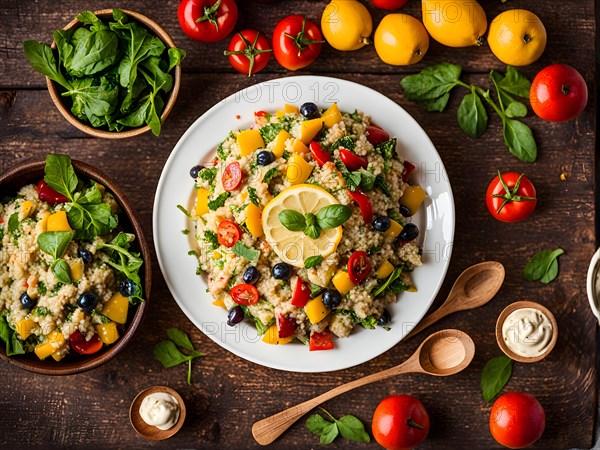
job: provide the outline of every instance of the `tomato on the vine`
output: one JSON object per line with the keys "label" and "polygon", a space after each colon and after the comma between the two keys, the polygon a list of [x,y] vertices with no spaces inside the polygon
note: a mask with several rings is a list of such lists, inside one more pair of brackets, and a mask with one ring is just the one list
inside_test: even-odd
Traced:
{"label": "tomato on the vine", "polygon": [[103,345],[99,338],[97,334],[94,334],[88,342],[83,335],[79,330],[77,330],[69,336],[69,340],[71,348],[78,353],[84,355],[88,355],[96,353],[101,349]]}
{"label": "tomato on the vine", "polygon": [[242,233],[239,226],[235,222],[226,219],[221,221],[217,227],[217,239],[219,244],[229,248],[234,246],[236,242],[240,239]]}
{"label": "tomato on the vine", "polygon": [[236,71],[249,76],[264,69],[268,63],[272,50],[268,39],[260,32],[255,30],[247,29],[234,34],[224,54],[228,58],[231,65]]}
{"label": "tomato on the vine", "polygon": [[523,448],[531,445],[537,441],[543,433],[545,428],[545,413],[543,408],[537,399],[531,395],[517,392],[509,392],[499,397],[495,402],[491,411],[489,424],[491,433],[494,438],[500,444],[510,448]]}
{"label": "tomato on the vine", "polygon": [[389,10],[395,10],[400,8],[405,5],[408,1],[409,0],[372,0],[372,2],[373,6],[380,9]]}
{"label": "tomato on the vine", "polygon": [[238,10],[237,5],[234,0],[182,0],[179,5],[178,10],[178,17],[181,28],[187,36],[194,40],[204,42],[215,42],[223,39],[234,29],[238,16]]}
{"label": "tomato on the vine", "polygon": [[283,19],[277,24],[273,33],[273,45],[274,55],[280,65],[289,70],[297,70],[308,66],[317,58],[321,50],[322,45],[324,41],[321,32],[316,24],[301,15],[291,15]]}
{"label": "tomato on the vine", "polygon": [[518,222],[527,218],[534,210],[537,203],[536,192],[535,188],[529,179],[525,176],[516,172],[507,172],[502,174],[498,170],[498,175],[493,179],[488,187],[486,194],[486,205],[490,213],[497,219],[504,222]]}
{"label": "tomato on the vine", "polygon": [[258,302],[259,298],[259,293],[255,286],[248,284],[238,284],[231,289],[230,294],[233,300],[238,304],[246,306],[252,305]]}
{"label": "tomato on the vine", "polygon": [[354,251],[349,259],[347,267],[350,280],[355,284],[359,284],[361,282],[370,274],[371,270],[371,264],[368,256],[366,252],[362,251]]}
{"label": "tomato on the vine", "polygon": [[408,395],[396,395],[385,398],[377,407],[374,413],[372,424],[372,432],[374,437],[379,444],[389,450],[400,450],[411,449],[421,444],[425,439],[429,431],[430,425],[430,421],[429,416],[422,403],[417,399]]}

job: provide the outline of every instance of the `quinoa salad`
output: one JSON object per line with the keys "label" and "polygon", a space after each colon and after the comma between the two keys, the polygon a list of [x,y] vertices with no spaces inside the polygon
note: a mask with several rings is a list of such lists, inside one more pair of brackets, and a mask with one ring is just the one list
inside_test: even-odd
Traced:
{"label": "quinoa salad", "polygon": [[69,157],[65,155],[50,155],[46,158],[45,177],[36,184],[28,184],[0,201],[0,339],[4,344],[7,356],[32,353],[42,360],[50,357],[57,362],[69,355],[91,355],[112,344],[118,340],[127,322],[130,306],[143,300],[141,282],[138,274],[142,261],[140,254],[130,250],[136,236],[121,231],[118,225],[120,209],[113,196],[101,185],[93,181],[78,179]]}
{"label": "quinoa salad", "polygon": [[192,167],[190,173],[195,183],[195,202],[191,212],[179,206],[193,221],[195,248],[189,253],[198,259],[197,274],[205,276],[215,306],[224,308],[228,326],[235,326],[245,319],[254,322],[263,342],[270,344],[286,344],[295,340],[309,345],[310,350],[334,349],[332,336],[347,337],[357,325],[372,329],[378,326],[392,327],[392,318],[387,306],[395,302],[402,291],[417,291],[409,274],[421,264],[421,250],[415,242],[420,230],[410,220],[420,207],[427,194],[420,186],[408,184],[409,177],[415,166],[398,155],[396,138],[372,123],[370,117],[359,111],[341,112],[336,103],[322,110],[313,102],[299,106],[287,105],[273,113],[255,111],[255,123],[248,129],[233,131],[219,144],[214,161]]}

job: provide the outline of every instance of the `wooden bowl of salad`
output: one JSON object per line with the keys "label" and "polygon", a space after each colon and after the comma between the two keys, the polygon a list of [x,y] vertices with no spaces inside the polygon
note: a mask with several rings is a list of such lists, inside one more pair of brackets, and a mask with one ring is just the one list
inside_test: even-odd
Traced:
{"label": "wooden bowl of salad", "polygon": [[63,155],[49,155],[45,160],[33,160],[19,164],[0,175],[0,358],[23,369],[45,375],[69,375],[93,369],[111,360],[131,341],[145,314],[151,287],[151,255],[139,218],[121,189],[106,175],[94,167]]}
{"label": "wooden bowl of salad", "polygon": [[[176,47],[174,42],[165,29],[151,19],[134,11],[114,9],[105,9],[94,12],[82,12],[61,30],[54,31],[54,40],[50,46],[34,41],[26,41],[24,45],[25,55],[34,69],[45,75],[49,93],[56,107],[67,121],[85,133],[98,138],[121,139],[135,136],[151,131],[158,137],[162,124],[173,108],[179,91],[181,80],[181,61],[186,53]],[[137,48],[135,55],[130,55],[128,48]],[[101,48],[97,53],[90,50],[96,47]]]}

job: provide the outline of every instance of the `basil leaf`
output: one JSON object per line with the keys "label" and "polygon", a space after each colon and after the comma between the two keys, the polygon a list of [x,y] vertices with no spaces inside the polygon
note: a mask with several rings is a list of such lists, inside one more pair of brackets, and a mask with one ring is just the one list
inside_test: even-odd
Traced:
{"label": "basil leaf", "polygon": [[19,224],[18,213],[14,213],[9,217],[8,226],[8,230],[10,233],[14,233],[18,228]]}
{"label": "basil leaf", "polygon": [[154,348],[154,357],[166,368],[174,367],[188,360],[188,357],[181,352],[177,347],[173,341],[169,340],[165,340],[158,343]]}
{"label": "basil leaf", "polygon": [[252,187],[247,187],[249,198],[252,203],[257,206],[260,206],[260,201],[256,193],[256,189]]}
{"label": "basil leaf", "polygon": [[331,423],[323,418],[319,413],[315,413],[306,420],[306,425],[310,432],[319,436],[323,434],[323,430]]}
{"label": "basil leaf", "polygon": [[507,66],[506,74],[498,83],[498,85],[501,89],[519,97],[525,98],[529,98],[530,93],[531,83],[526,76],[513,67],[511,66]]}
{"label": "basil leaf", "polygon": [[69,203],[65,205],[68,221],[76,232],[76,238],[79,239],[89,240],[95,237],[110,233],[118,224],[117,216],[113,214],[110,207],[107,203],[89,204]]}
{"label": "basil leaf", "polygon": [[458,84],[462,68],[457,65],[446,63],[441,63],[423,69],[420,73],[404,77],[401,81],[401,85],[404,90],[404,96],[409,100],[418,102],[428,111],[443,111],[446,107],[449,100],[449,92]]}
{"label": "basil leaf", "polygon": [[211,210],[216,210],[220,207],[224,206],[225,203],[228,198],[232,195],[228,192],[224,192],[220,194],[214,199],[209,201],[207,207]]}
{"label": "basil leaf", "polygon": [[287,229],[291,231],[303,231],[306,226],[306,221],[303,215],[296,211],[287,209],[289,210],[284,210],[279,213],[278,216],[280,223]]}
{"label": "basil leaf", "polygon": [[176,66],[181,64],[187,53],[183,50],[178,48],[169,48],[168,51],[169,64],[168,71],[169,73]]}
{"label": "basil leaf", "polygon": [[361,178],[359,185],[365,192],[370,192],[374,187],[376,180],[376,176],[372,174],[367,170],[360,168],[361,169],[357,172]]}
{"label": "basil leaf", "polygon": [[61,259],[56,259],[50,268],[58,281],[64,284],[72,283],[71,273],[71,269],[69,265],[65,260]]}
{"label": "basil leaf", "polygon": [[353,192],[359,187],[361,182],[362,178],[361,174],[358,172],[350,172],[346,170],[346,171],[342,172],[342,177],[346,180],[348,189]]}
{"label": "basil leaf", "polygon": [[[527,263],[522,274],[527,281],[535,281],[539,280],[545,283],[548,283],[556,277],[558,273],[558,265],[557,258],[564,253],[564,249],[559,248],[553,251],[549,250],[543,250],[533,255]],[[552,268],[553,262],[556,262],[556,266]]]}
{"label": "basil leaf", "polygon": [[37,244],[42,251],[52,256],[55,260],[61,258],[75,235],[75,231],[51,231],[49,232],[44,232],[39,235],[37,239]]}
{"label": "basil leaf", "polygon": [[177,328],[171,328],[167,330],[167,337],[172,341],[178,346],[186,350],[193,352],[195,350],[187,334],[183,331]]}
{"label": "basil leaf", "polygon": [[318,239],[321,233],[321,229],[318,224],[313,224],[315,225],[309,225],[303,230],[305,235],[313,239]]}
{"label": "basil leaf", "polygon": [[523,161],[531,163],[535,161],[537,157],[537,146],[530,128],[523,123],[514,119],[505,119],[503,122],[503,132],[505,144],[511,153]]}
{"label": "basil leaf", "polygon": [[259,250],[246,247],[241,241],[237,241],[232,248],[233,253],[239,256],[248,260],[253,265],[257,263],[260,256],[260,252]]}
{"label": "basil leaf", "polygon": [[321,255],[316,255],[308,258],[304,261],[304,266],[306,269],[313,268],[317,266],[322,262],[323,258]]}
{"label": "basil leaf", "polygon": [[339,434],[339,430],[336,423],[328,423],[324,427],[321,434],[320,439],[320,443],[323,445],[327,445],[331,443]]}
{"label": "basil leaf", "polygon": [[74,199],[72,195],[76,188],[78,183],[78,179],[73,168],[70,157],[66,155],[49,154],[45,160],[45,174],[44,179],[48,186],[71,200]]}
{"label": "basil leaf", "polygon": [[91,187],[84,191],[82,195],[75,194],[74,198],[76,202],[82,205],[86,205],[102,203],[102,194],[98,187],[98,186],[95,182]]}
{"label": "basil leaf", "polygon": [[375,287],[372,293],[373,297],[376,297],[384,293],[388,288],[395,280],[399,278],[402,272],[402,267],[397,267],[393,271],[383,283]]}
{"label": "basil leaf", "polygon": [[506,356],[502,355],[488,361],[485,365],[482,371],[480,385],[483,397],[486,402],[491,402],[507,383],[510,378],[512,371],[512,360]]}
{"label": "basil leaf", "polygon": [[362,422],[357,418],[351,415],[347,415],[342,417],[338,420],[336,422],[340,433],[345,439],[357,442],[361,442],[370,443],[370,437],[366,431]]}
{"label": "basil leaf", "polygon": [[71,89],[71,85],[61,72],[55,58],[52,50],[50,46],[32,40],[24,41],[23,49],[26,57],[33,69],[52,80],[56,82],[66,89]]}
{"label": "basil leaf", "polygon": [[457,117],[460,128],[471,138],[478,138],[486,131],[488,123],[488,117],[487,112],[478,94],[473,91],[472,92],[464,96],[457,110]]}
{"label": "basil leaf", "polygon": [[522,103],[517,101],[513,101],[508,104],[505,110],[506,116],[510,118],[521,118],[527,116],[527,107]]}
{"label": "basil leaf", "polygon": [[351,217],[352,213],[351,209],[347,205],[336,204],[332,205],[329,205],[322,208],[317,212],[316,216],[319,227],[323,229],[328,229],[337,227],[343,224]]}

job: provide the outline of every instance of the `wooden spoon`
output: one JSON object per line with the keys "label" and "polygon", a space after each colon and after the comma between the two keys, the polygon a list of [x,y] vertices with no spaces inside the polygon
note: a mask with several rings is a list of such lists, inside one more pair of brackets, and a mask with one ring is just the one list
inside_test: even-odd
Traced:
{"label": "wooden spoon", "polygon": [[496,294],[502,285],[505,277],[505,269],[501,263],[494,261],[488,261],[473,265],[461,273],[455,282],[445,302],[435,311],[420,321],[404,339],[405,340],[409,339],[434,323],[447,316],[455,312],[477,308],[489,302]]}
{"label": "wooden spoon", "polygon": [[429,336],[405,362],[399,365],[339,386],[316,397],[271,416],[256,422],[252,428],[252,433],[256,441],[262,445],[270,444],[294,423],[307,412],[326,401],[339,395],[364,385],[406,373],[421,373],[436,376],[447,376],[455,374],[466,368],[472,360],[475,352],[475,347],[471,338],[465,333],[459,330],[447,329],[435,333]]}

